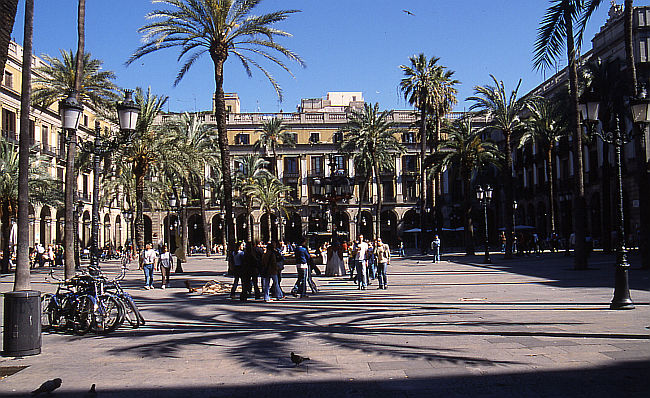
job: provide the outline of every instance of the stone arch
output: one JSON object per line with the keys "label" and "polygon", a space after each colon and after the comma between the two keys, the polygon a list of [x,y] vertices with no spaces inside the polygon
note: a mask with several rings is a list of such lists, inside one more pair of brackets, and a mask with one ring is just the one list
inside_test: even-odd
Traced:
{"label": "stone arch", "polygon": [[212,217],[211,225],[212,231],[212,237],[213,241],[212,244],[224,244],[225,248],[225,229],[224,227],[225,223],[221,214],[217,214]]}
{"label": "stone arch", "polygon": [[117,215],[115,220],[114,233],[114,243],[116,247],[119,247],[123,245],[122,234],[122,229],[121,216]]}
{"label": "stone arch", "polygon": [[[260,218],[260,223],[259,221],[260,228],[260,232],[261,240],[265,242],[278,240],[278,219],[276,215],[271,213],[264,213]],[[271,232],[271,236],[269,238],[269,228]]]}
{"label": "stone arch", "polygon": [[83,212],[82,219],[82,233],[80,238],[82,247],[87,247],[90,245],[91,233],[91,219],[90,212],[87,210]]}
{"label": "stone arch", "polygon": [[284,235],[284,239],[285,243],[294,243],[299,241],[302,236],[302,219],[299,213],[289,213],[287,217],[285,226]]}
{"label": "stone arch", "polygon": [[64,244],[64,235],[65,213],[65,208],[59,208],[56,213],[55,234],[55,242],[58,244]]}
{"label": "stone arch", "polygon": [[248,241],[249,239],[248,231],[251,226],[250,217],[247,222],[247,216],[244,212],[236,217],[236,239],[239,241]]}
{"label": "stone arch", "polygon": [[195,213],[188,217],[188,244],[191,246],[199,246],[206,244],[205,239],[203,222],[202,218],[200,214]]}
{"label": "stone arch", "polygon": [[49,206],[43,205],[40,212],[39,221],[39,243],[46,247],[51,243],[51,212]]}
{"label": "stone arch", "polygon": [[333,218],[333,227],[336,232],[337,238],[346,240],[350,241],[350,218],[349,214],[345,211],[339,211],[334,213]]}
{"label": "stone arch", "polygon": [[411,209],[406,212],[402,218],[400,227],[401,225],[402,238],[404,242],[405,247],[412,247],[417,248],[418,242],[419,232],[408,232],[416,230],[420,228],[420,218],[418,213],[415,209]]}
{"label": "stone arch", "polygon": [[367,210],[362,210],[359,214],[357,221],[358,230],[360,234],[364,236],[364,239],[370,239],[370,240],[374,239],[374,231],[373,216],[371,212]]}
{"label": "stone arch", "polygon": [[104,217],[103,226],[103,246],[107,245],[108,244],[112,244],[111,235],[111,222],[110,213],[106,213]]}
{"label": "stone arch", "polygon": [[398,220],[397,215],[394,211],[390,210],[384,210],[381,214],[380,236],[383,242],[388,244],[392,247],[396,247],[398,242],[397,235]]}

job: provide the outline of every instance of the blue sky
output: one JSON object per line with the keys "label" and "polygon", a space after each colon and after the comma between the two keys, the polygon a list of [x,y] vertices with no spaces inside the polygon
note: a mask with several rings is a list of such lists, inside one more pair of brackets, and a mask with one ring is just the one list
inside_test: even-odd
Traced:
{"label": "blue sky", "polygon": [[[324,97],[328,91],[362,91],[367,102],[379,102],[383,109],[404,109],[409,108],[398,88],[402,73],[398,65],[408,64],[408,57],[421,52],[441,58],[439,63],[455,71],[455,78],[460,81],[457,111],[470,106],[463,100],[472,94],[473,86],[489,84],[489,73],[505,82],[507,90],[513,88],[519,79],[523,79],[521,92],[526,92],[543,81],[543,74],[532,69],[532,51],[539,23],[550,3],[546,0],[468,0],[464,1],[420,0],[391,1],[387,0],[264,0],[259,8],[259,12],[277,9],[296,9],[303,10],[277,26],[295,36],[281,40],[283,44],[301,55],[308,66],[304,69],[293,63],[294,78],[278,68],[268,67],[284,89],[284,101],[280,103],[271,86],[258,71],[249,79],[237,61],[231,58],[226,65],[225,92],[238,92],[244,112],[289,112],[295,110],[301,98]],[[87,0],[86,19],[86,51],[103,60],[105,68],[116,72],[118,85],[128,88],[151,86],[155,93],[169,95],[169,110],[174,111],[210,110],[214,81],[211,59],[206,57],[197,62],[177,87],[172,87],[178,70],[177,49],[169,49],[148,55],[126,68],[123,63],[141,42],[137,29],[145,23],[145,14],[154,8],[149,0]],[[34,40],[34,53],[58,56],[59,49],[76,49],[76,0],[36,0]],[[589,40],[606,20],[609,3],[604,5],[592,19],[586,36]],[[22,44],[23,18],[23,4],[22,0],[12,36]],[[643,1],[635,1],[635,5],[648,5]],[[592,47],[588,41],[584,46],[585,50]],[[414,16],[402,11],[409,10]]]}

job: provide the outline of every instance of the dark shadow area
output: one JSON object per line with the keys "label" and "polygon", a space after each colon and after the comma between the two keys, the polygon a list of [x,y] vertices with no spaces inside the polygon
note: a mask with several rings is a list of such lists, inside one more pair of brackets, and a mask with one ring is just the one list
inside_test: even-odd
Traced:
{"label": "dark shadow area", "polygon": [[[103,389],[100,380],[97,384],[97,397],[162,397],[243,397],[261,398],[266,397],[391,397],[518,397],[522,398],[539,397],[624,397],[629,398],[646,397],[650,388],[650,378],[646,377],[650,369],[650,361],[633,362],[622,362],[614,366],[553,371],[536,371],[498,374],[481,374],[467,369],[464,374],[454,373],[449,369],[435,367],[427,369],[405,370],[402,377],[361,380],[355,380],[353,374],[345,381],[337,380],[333,381],[309,380],[313,370],[309,367],[286,368],[296,376],[292,382],[255,383],[255,374],[250,374],[250,382],[245,385],[190,385],[184,386],[181,379],[176,387],[117,389]],[[75,391],[65,390],[65,384],[55,396],[76,397],[89,397],[87,391]],[[16,397],[23,395],[0,392],[1,396]]]}

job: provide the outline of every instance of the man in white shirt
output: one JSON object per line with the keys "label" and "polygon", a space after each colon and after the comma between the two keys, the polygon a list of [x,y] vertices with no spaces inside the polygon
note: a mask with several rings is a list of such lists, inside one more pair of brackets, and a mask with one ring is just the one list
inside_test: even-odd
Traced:
{"label": "man in white shirt", "polygon": [[142,254],[143,258],[142,265],[144,273],[145,279],[145,289],[153,289],[153,277],[154,267],[157,260],[158,254],[153,248],[151,243],[146,244],[146,248]]}
{"label": "man in white shirt", "polygon": [[359,237],[355,245],[355,259],[357,275],[358,290],[365,290],[367,285],[366,274],[367,262],[366,256],[368,249],[368,244],[363,240],[363,235],[359,235]]}

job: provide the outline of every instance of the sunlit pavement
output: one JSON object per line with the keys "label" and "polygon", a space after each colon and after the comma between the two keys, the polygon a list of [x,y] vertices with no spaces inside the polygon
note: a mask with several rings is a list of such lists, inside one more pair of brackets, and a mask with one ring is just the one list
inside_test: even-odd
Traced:
{"label": "sunlit pavement", "polygon": [[[429,257],[394,258],[388,272],[389,290],[378,290],[376,281],[363,292],[345,277],[314,277],[321,291],[303,300],[291,297],[275,302],[230,300],[229,294],[206,295],[190,294],[183,284],[188,279],[195,288],[210,280],[230,282],[223,257],[191,257],[183,274],[172,274],[172,287],[163,291],[157,274],[156,290],[142,290],[143,277],[134,263],[125,282],[148,322],[139,329],[122,328],[106,336],[43,333],[43,353],[32,357],[0,359],[0,367],[29,366],[0,381],[0,395],[25,395],[46,380],[59,377],[64,381],[56,396],[84,396],[94,382],[99,396],[296,396],[405,397],[440,394],[447,396],[646,396],[650,388],[650,271],[639,270],[634,258],[630,275],[631,295],[637,309],[625,311],[609,310],[614,281],[613,256],[593,255],[588,271],[573,271],[571,258],[547,254],[541,257],[526,257],[508,261],[495,254],[493,265],[480,265],[481,257],[446,256],[435,265]],[[33,288],[53,292],[57,286],[45,282],[47,270],[33,271]],[[282,285],[287,293],[295,281],[295,267],[287,266]],[[292,351],[312,359],[295,368],[289,358]],[[0,291],[11,291],[12,275],[0,277]],[[116,272],[116,263],[102,263],[106,272]]]}

